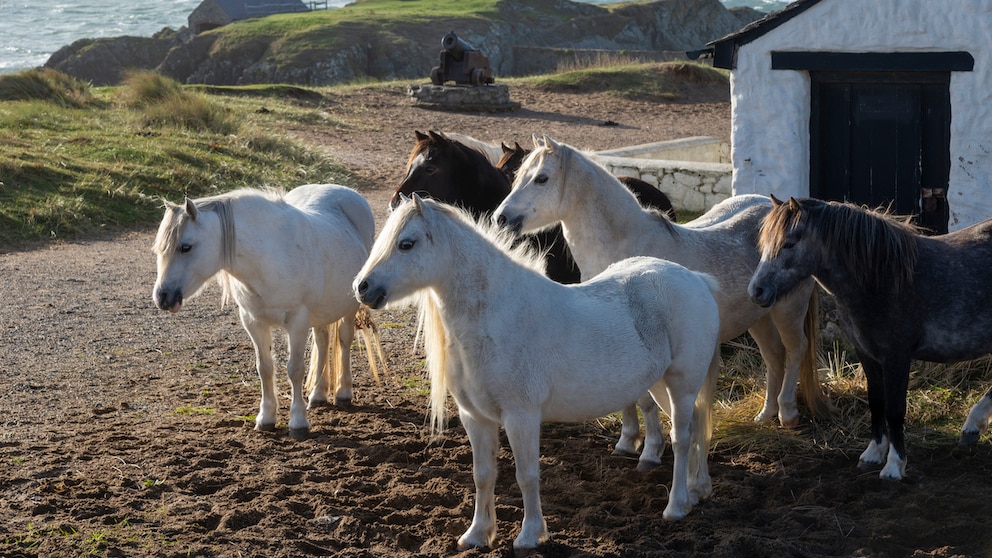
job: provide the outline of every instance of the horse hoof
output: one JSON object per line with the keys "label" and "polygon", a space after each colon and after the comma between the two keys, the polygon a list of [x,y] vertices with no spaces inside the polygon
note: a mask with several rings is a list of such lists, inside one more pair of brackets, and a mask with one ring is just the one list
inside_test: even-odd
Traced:
{"label": "horse hoof", "polygon": [[631,457],[636,458],[640,455],[636,452],[627,451],[619,448],[616,448],[612,451],[612,455],[622,457]]}
{"label": "horse hoof", "polygon": [[256,423],[255,430],[261,432],[271,432],[275,430],[275,423],[269,424],[262,424]]}
{"label": "horse hoof", "polygon": [[335,398],[335,405],[340,408],[349,409],[352,405],[352,398]]}
{"label": "horse hoof", "polygon": [[789,429],[796,429],[799,425],[799,418],[798,416],[791,419],[780,419],[780,423],[782,428]]}
{"label": "horse hoof", "polygon": [[959,446],[969,446],[974,444],[978,442],[981,433],[977,430],[970,432],[962,432],[959,441]]}
{"label": "horse hoof", "polygon": [[308,402],[307,409],[310,410],[315,409],[321,407],[329,406],[329,402],[325,399],[317,399],[315,400],[311,400]]}
{"label": "horse hoof", "polygon": [[637,465],[636,470],[640,472],[649,472],[661,466],[663,464],[659,461],[651,461],[641,459],[643,460],[639,460]]}
{"label": "horse hoof", "polygon": [[879,463],[874,463],[863,460],[859,460],[857,467],[860,471],[865,472],[870,472],[878,468],[883,464]]}
{"label": "horse hoof", "polygon": [[773,422],[777,417],[775,412],[767,412],[763,411],[755,416],[753,420],[757,423],[768,423]]}
{"label": "horse hoof", "polygon": [[310,428],[301,428],[297,429],[289,429],[289,438],[296,440],[304,440],[308,438],[310,433]]}

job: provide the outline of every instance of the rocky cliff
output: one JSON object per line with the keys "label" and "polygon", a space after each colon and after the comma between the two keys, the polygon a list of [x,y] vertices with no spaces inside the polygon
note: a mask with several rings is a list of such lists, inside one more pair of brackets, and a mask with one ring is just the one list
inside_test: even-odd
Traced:
{"label": "rocky cliff", "polygon": [[185,83],[232,85],[260,83],[286,83],[321,86],[365,79],[424,79],[438,62],[440,39],[449,29],[487,55],[497,76],[517,75],[516,47],[642,51],[681,51],[695,49],[734,31],[764,14],[747,8],[727,9],[717,0],[663,0],[608,9],[594,5],[561,0],[503,0],[495,17],[443,18],[430,25],[398,22],[387,26],[356,22],[321,30],[329,39],[315,42],[313,37],[249,36],[227,33],[223,27],[200,35],[166,29],[151,38],[127,37],[80,40],[57,51],[45,65],[100,86],[118,83],[127,69],[152,69]]}

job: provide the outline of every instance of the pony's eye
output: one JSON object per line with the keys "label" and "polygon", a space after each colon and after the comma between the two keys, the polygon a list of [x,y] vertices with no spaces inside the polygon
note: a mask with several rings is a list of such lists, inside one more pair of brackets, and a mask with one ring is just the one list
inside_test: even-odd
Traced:
{"label": "pony's eye", "polygon": [[190,244],[181,244],[179,248],[179,252],[182,253],[187,253],[192,250],[192,245]]}
{"label": "pony's eye", "polygon": [[548,180],[548,176],[544,174],[541,174],[534,178],[535,183],[540,184],[545,184]]}
{"label": "pony's eye", "polygon": [[437,173],[439,168],[435,165],[430,164],[425,166],[425,172],[429,175],[433,175]]}
{"label": "pony's eye", "polygon": [[407,239],[399,240],[398,246],[399,250],[403,251],[407,251],[413,248],[415,244],[414,240]]}

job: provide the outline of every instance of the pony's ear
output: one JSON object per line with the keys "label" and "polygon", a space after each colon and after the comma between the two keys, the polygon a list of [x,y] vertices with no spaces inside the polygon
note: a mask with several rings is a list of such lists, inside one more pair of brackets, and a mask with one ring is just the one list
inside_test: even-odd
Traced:
{"label": "pony's ear", "polygon": [[442,134],[438,133],[434,131],[429,131],[428,133],[430,137],[433,141],[437,143],[447,142],[450,140]]}
{"label": "pony's ear", "polygon": [[558,150],[560,144],[553,139],[547,135],[543,135],[543,141],[545,148],[553,152]]}
{"label": "pony's ear", "polygon": [[418,130],[414,131],[417,141],[421,141],[424,140],[428,138],[429,137]]}
{"label": "pony's ear", "polygon": [[535,150],[543,147],[541,140],[536,134],[532,134],[532,139]]}
{"label": "pony's ear", "polygon": [[422,214],[425,206],[423,200],[419,194],[413,192],[412,197],[412,201],[414,202],[416,211]]}
{"label": "pony's ear", "polygon": [[504,154],[508,154],[513,152],[513,148],[509,147],[505,142],[501,142],[500,147],[501,145],[501,149]]}
{"label": "pony's ear", "polygon": [[770,199],[773,207],[777,207],[783,203],[783,202],[775,197],[774,194],[769,194]]}
{"label": "pony's ear", "polygon": [[198,212],[195,204],[193,200],[187,197],[185,200],[185,211],[189,216],[191,220],[195,221],[197,218]]}
{"label": "pony's ear", "polygon": [[797,212],[799,212],[801,208],[800,207],[799,203],[795,198],[790,196],[789,201],[789,207],[790,211]]}
{"label": "pony's ear", "polygon": [[514,151],[519,152],[524,151],[524,148],[521,147],[519,143],[515,141],[514,144]]}

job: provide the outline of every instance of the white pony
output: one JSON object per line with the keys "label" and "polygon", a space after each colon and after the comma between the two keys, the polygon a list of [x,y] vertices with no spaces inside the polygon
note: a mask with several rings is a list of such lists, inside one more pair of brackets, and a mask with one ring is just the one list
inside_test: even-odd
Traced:
{"label": "white pony", "polygon": [[[493,219],[515,231],[526,234],[561,222],[565,238],[584,279],[597,274],[619,259],[640,255],[664,258],[715,276],[722,287],[716,298],[720,308],[720,343],[749,331],[754,338],[767,365],[767,391],[764,406],[755,421],[771,421],[777,416],[782,426],[797,426],[796,385],[799,380],[807,404],[816,416],[828,416],[830,407],[819,386],[815,356],[817,320],[813,279],[808,279],[769,309],[751,302],[746,288],[760,257],[756,243],[762,219],[772,207],[764,196],[738,196],[722,202],[694,222],[681,226],[641,207],[634,196],[602,166],[574,148],[546,137],[533,139],[535,148],[524,160],[508,196],[494,212]],[[637,432],[636,413],[632,408],[625,410],[623,430]],[[711,370],[715,380],[719,368]]]}
{"label": "white pony", "polygon": [[706,462],[712,395],[706,372],[715,356],[719,312],[712,293],[718,288],[713,278],[656,258],[636,258],[620,262],[581,285],[561,285],[542,275],[543,259],[523,248],[511,248],[512,236],[473,222],[464,211],[417,197],[404,201],[391,213],[354,285],[357,298],[374,309],[414,295],[429,310],[425,335],[431,382],[431,412],[434,429],[443,427],[447,393],[453,396],[472,447],[477,499],[471,527],[458,539],[459,548],[491,546],[496,535],[494,490],[500,425],[505,429],[516,463],[516,476],[524,501],[523,527],[512,545],[517,549],[534,548],[549,537],[541,509],[539,489],[540,422],[545,421],[573,422],[596,418],[621,408],[646,391],[672,409],[673,482],[664,518],[679,519],[712,490]]}
{"label": "white pony", "polygon": [[[346,406],[353,398],[350,350],[360,306],[351,292],[351,281],[367,257],[374,238],[374,217],[365,199],[355,191],[339,185],[303,185],[287,193],[244,189],[179,205],[168,203],[153,248],[157,256],[157,277],[152,296],[159,309],[178,312],[185,300],[196,295],[208,280],[216,276],[223,289],[223,300],[235,299],[241,320],[254,345],[262,395],[256,422],[256,430],[274,429],[278,410],[272,351],[272,329],[278,327],[287,331],[289,353],[287,372],[292,386],[289,429],[292,436],[305,436],[310,427],[304,400],[304,360],[309,328],[313,328],[314,344],[311,363],[309,407],[327,403],[332,384],[336,403]],[[371,370],[378,377],[374,356],[383,356],[372,326],[364,329]],[[330,376],[329,349],[334,370],[333,384]]]}

